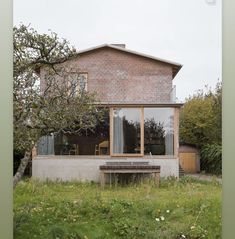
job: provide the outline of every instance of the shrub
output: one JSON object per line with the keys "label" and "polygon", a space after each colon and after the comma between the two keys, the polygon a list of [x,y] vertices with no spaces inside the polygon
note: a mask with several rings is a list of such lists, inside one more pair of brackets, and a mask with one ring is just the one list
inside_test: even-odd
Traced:
{"label": "shrub", "polygon": [[222,146],[218,144],[208,144],[201,148],[201,170],[204,170],[209,173],[218,174],[222,174]]}

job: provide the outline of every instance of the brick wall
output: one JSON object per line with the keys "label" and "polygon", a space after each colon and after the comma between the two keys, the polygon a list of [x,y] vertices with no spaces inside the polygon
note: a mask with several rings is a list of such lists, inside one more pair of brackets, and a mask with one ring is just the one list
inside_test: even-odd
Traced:
{"label": "brick wall", "polygon": [[165,103],[170,102],[170,94],[172,87],[172,66],[168,64],[132,54],[119,51],[117,50],[106,47],[99,49],[84,53],[78,57],[65,63],[67,65],[81,72],[88,72],[88,91],[94,91],[98,93],[98,97],[101,102],[118,103]]}

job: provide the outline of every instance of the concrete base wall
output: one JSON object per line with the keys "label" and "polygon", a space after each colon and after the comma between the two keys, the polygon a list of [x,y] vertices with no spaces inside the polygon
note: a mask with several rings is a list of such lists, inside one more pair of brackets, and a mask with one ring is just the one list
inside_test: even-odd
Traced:
{"label": "concrete base wall", "polygon": [[175,158],[160,159],[150,158],[152,159],[134,158],[123,159],[97,158],[63,158],[56,156],[39,156],[34,158],[32,162],[32,177],[41,180],[56,180],[69,181],[73,180],[86,181],[90,181],[99,182],[99,166],[103,165],[107,162],[114,161],[148,161],[150,165],[157,165],[161,167],[160,174],[161,177],[165,177],[172,176],[179,177],[179,160]]}

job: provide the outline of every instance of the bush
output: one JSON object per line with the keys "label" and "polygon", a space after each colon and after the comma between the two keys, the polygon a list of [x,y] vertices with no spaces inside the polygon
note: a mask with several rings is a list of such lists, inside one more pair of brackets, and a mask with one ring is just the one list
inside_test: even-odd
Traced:
{"label": "bush", "polygon": [[201,148],[201,170],[205,170],[207,173],[211,173],[219,175],[220,174],[222,174],[222,146],[218,144],[208,144]]}

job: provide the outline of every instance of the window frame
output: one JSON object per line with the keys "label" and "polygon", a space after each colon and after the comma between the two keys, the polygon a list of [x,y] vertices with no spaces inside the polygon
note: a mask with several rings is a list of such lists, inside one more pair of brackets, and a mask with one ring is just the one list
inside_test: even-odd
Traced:
{"label": "window frame", "polygon": [[[173,110],[173,115],[174,119],[173,126],[173,155],[153,155],[150,157],[159,157],[170,158],[174,157],[174,158],[178,157],[178,153],[179,141],[178,137],[179,135],[179,109],[175,107],[165,106],[142,106],[144,105],[134,106],[117,105],[115,106],[110,107],[110,156],[113,157],[141,157],[146,158],[150,156],[144,154],[144,108],[169,108]],[[140,131],[141,129],[140,136],[140,145],[141,153],[137,154],[131,154],[123,153],[121,154],[113,153],[113,112],[115,108],[135,108],[140,109]]]}
{"label": "window frame", "polygon": [[[72,77],[72,75],[77,75],[77,79],[75,79],[79,81],[80,74],[81,75],[86,75],[86,76],[85,80],[86,79],[84,90],[81,91],[80,84],[80,82],[77,82],[76,86],[73,90],[74,92],[73,94],[77,96],[79,93],[80,92],[87,92],[88,90],[88,79],[89,75],[88,72],[71,72],[69,76],[70,77]],[[69,85],[70,81],[67,82],[69,89],[71,86],[70,83]],[[71,92],[71,88],[69,92],[68,91],[69,95]],[[74,79],[73,79],[71,80],[76,80]]]}
{"label": "window frame", "polygon": [[[133,105],[117,104],[114,104],[110,105],[106,105],[104,106],[109,108],[109,154],[105,155],[76,155],[76,157],[82,157],[103,158],[121,157],[125,158],[130,157],[130,158],[137,157],[141,157],[144,159],[158,158],[165,159],[172,158],[176,159],[179,155],[178,151],[179,145],[179,114],[180,108],[179,106],[163,105],[162,106],[156,105]],[[171,108],[173,111],[174,122],[173,123],[173,129],[174,133],[173,140],[173,151],[174,149],[173,155],[145,155],[144,152],[144,108]],[[140,111],[140,153],[136,154],[130,154],[125,153],[119,154],[113,153],[113,112],[114,108],[126,108],[124,109],[130,108],[139,109]],[[68,155],[63,155],[66,156]]]}
{"label": "window frame", "polygon": [[[174,157],[176,156],[177,148],[176,149],[175,144],[177,141],[176,142],[177,127],[175,118],[177,115],[177,111],[175,109],[177,108],[169,107],[151,107],[147,106],[143,108],[146,109],[151,109],[149,108],[156,109],[168,109],[172,110],[173,122],[173,128],[172,126],[173,134],[173,144],[172,151],[173,149],[173,154],[155,154],[151,156],[157,157],[155,156],[166,157]],[[148,156],[148,154],[144,154],[144,156]],[[145,113],[144,115],[144,121],[145,119]],[[145,138],[145,135],[144,136]]]}
{"label": "window frame", "polygon": [[[86,79],[84,91],[87,92],[88,90],[88,72],[80,72],[78,73],[79,77],[81,75],[86,75]],[[80,89],[80,83],[79,81],[78,87],[77,91],[78,90],[79,93]]]}
{"label": "window frame", "polygon": [[[113,157],[143,157],[144,155],[144,117],[144,107],[142,106],[128,106],[130,107],[124,106],[117,106],[115,107],[111,107],[110,110],[110,156]],[[113,113],[115,108],[135,109],[139,109],[140,111],[140,153],[137,154],[123,153],[118,154],[113,152],[113,131],[113,126],[114,122],[113,117]]]}

